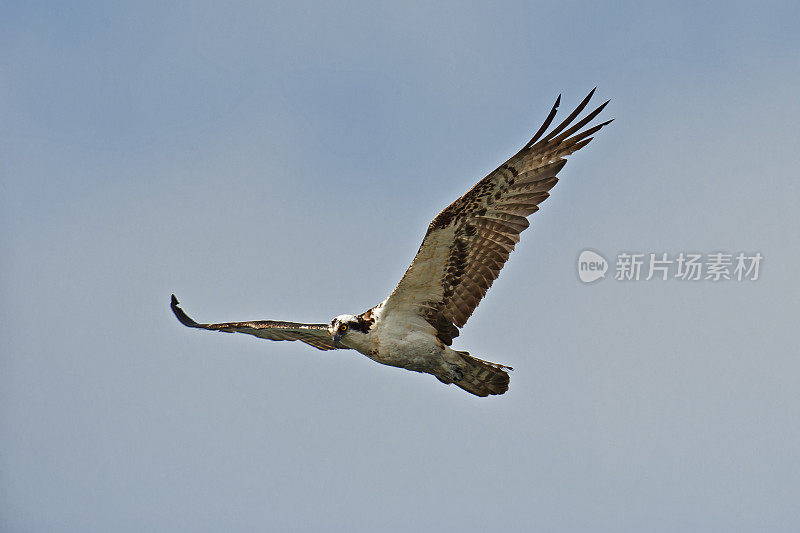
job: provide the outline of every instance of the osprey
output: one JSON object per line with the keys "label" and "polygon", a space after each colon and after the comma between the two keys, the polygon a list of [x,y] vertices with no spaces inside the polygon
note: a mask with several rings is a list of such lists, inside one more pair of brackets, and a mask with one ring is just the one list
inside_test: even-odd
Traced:
{"label": "osprey", "polygon": [[607,101],[581,119],[576,120],[593,96],[594,89],[565,120],[547,133],[560,103],[560,95],[539,130],[521,150],[436,216],[430,224],[416,256],[397,286],[383,302],[361,314],[336,316],[329,324],[309,324],[267,320],[205,324],[195,322],[179,306],[173,294],[170,307],[180,322],[189,327],[226,332],[240,332],[271,340],[298,340],[321,350],[354,349],[379,363],[433,375],[445,384],[453,384],[477,396],[499,395],[507,391],[511,367],[479,359],[449,347],[498,275],[529,222],[526,217],[537,211],[557,181],[557,175],[566,163],[565,157],[587,145],[595,133],[612,120],[584,129],[607,105]]}

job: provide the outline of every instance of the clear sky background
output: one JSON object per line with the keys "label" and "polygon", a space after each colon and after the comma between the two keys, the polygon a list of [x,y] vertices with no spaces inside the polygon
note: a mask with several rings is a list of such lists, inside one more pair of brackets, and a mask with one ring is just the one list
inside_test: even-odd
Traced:
{"label": "clear sky background", "polygon": [[[0,531],[493,531],[800,531],[800,356],[798,348],[800,237],[800,97],[800,10],[796,3],[594,2],[296,2],[288,5],[259,2],[9,2],[0,11]],[[536,131],[559,92],[565,112],[595,86],[616,121],[573,158],[499,278],[454,345],[515,368],[507,395],[482,400],[428,376],[381,366],[352,351],[320,352],[304,345],[188,330],[168,310],[172,291],[197,320],[277,319],[318,322],[369,308],[386,297],[411,260],[432,217],[519,148]],[[586,247],[612,258],[619,252],[760,252],[765,259],[757,282],[603,281],[584,286],[576,276],[576,256]]]}

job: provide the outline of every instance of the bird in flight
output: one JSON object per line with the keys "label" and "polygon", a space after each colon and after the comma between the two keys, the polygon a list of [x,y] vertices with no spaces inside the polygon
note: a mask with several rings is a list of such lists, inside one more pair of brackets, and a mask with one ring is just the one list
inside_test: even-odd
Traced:
{"label": "bird in flight", "polygon": [[507,392],[511,367],[479,359],[466,352],[451,349],[452,343],[496,278],[529,223],[526,217],[536,212],[558,180],[557,175],[567,162],[565,158],[588,144],[594,134],[614,119],[586,127],[607,106],[608,100],[577,121],[594,94],[593,90],[562,122],[548,132],[560,103],[560,95],[539,130],[522,149],[437,215],[430,224],[415,258],[394,290],[383,302],[358,315],[345,314],[337,316],[329,324],[311,324],[266,320],[204,324],[195,322],[179,306],[178,300],[172,294],[171,309],[184,326],[215,331],[244,333],[270,340],[299,340],[320,350],[353,349],[380,363],[432,375],[445,384],[453,384],[477,396],[499,395]]}

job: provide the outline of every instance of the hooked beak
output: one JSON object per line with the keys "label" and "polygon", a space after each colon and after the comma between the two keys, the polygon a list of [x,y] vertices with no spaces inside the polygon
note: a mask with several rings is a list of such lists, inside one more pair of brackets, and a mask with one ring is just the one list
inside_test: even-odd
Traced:
{"label": "hooked beak", "polygon": [[340,348],[340,341],[342,337],[342,334],[338,333],[334,333],[332,334],[333,344],[335,348]]}

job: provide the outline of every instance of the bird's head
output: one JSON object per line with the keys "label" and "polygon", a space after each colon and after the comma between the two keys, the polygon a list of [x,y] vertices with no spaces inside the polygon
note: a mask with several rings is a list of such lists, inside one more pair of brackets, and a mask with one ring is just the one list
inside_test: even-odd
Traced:
{"label": "bird's head", "polygon": [[335,317],[331,322],[328,328],[329,332],[333,339],[334,346],[337,347],[353,348],[359,350],[367,349],[370,344],[369,332],[375,321],[371,310],[357,316],[345,314]]}
{"label": "bird's head", "polygon": [[348,314],[336,316],[331,322],[328,329],[331,336],[332,335],[334,347],[340,348],[342,339],[353,334],[358,331],[358,317]]}

